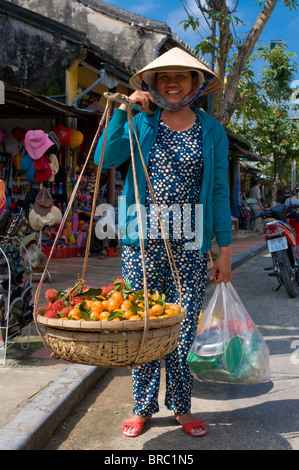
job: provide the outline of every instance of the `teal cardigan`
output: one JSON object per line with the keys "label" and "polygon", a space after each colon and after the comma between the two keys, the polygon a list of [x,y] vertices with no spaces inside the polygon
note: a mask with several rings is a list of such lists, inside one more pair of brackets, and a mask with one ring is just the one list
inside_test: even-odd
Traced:
{"label": "teal cardigan", "polygon": [[[198,203],[202,205],[203,214],[202,241],[200,251],[204,253],[211,249],[213,235],[215,235],[218,246],[227,246],[232,243],[231,234],[231,218],[229,194],[229,188],[227,182],[228,154],[228,140],[224,128],[217,120],[206,113],[196,108],[191,108],[201,120],[203,135],[204,168],[200,198]],[[103,161],[103,168],[109,169],[117,167],[126,161],[131,155],[127,118],[127,112],[116,108],[108,127],[106,143]],[[130,163],[122,195],[119,199],[119,229],[123,244],[140,246],[138,231],[136,227],[137,222],[136,213],[132,208],[136,209],[132,168],[132,161]],[[134,121],[142,154],[147,168],[150,152],[157,135],[159,124],[161,109],[158,109],[153,116],[145,113],[139,113],[134,117]],[[137,181],[140,204],[145,205],[146,189],[146,179],[133,131],[133,141]],[[95,151],[94,160],[97,165],[99,164],[105,131],[103,132]],[[146,233],[145,225],[143,225],[143,233]]]}

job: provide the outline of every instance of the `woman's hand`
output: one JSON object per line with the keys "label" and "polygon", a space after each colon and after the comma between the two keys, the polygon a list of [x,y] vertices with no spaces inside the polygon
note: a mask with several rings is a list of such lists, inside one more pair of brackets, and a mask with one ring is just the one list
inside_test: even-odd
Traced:
{"label": "woman's hand", "polygon": [[222,282],[226,283],[230,282],[232,278],[231,267],[231,246],[224,247],[220,247],[219,254],[215,260],[213,266],[210,277],[211,282],[214,278],[213,284],[219,284]]}
{"label": "woman's hand", "polygon": [[[129,98],[132,103],[137,105],[141,105],[142,111],[143,112],[147,112],[149,108],[150,102],[151,102],[155,103],[150,93],[138,90],[136,90]],[[125,104],[121,104],[119,108],[120,109],[126,110],[126,106]]]}

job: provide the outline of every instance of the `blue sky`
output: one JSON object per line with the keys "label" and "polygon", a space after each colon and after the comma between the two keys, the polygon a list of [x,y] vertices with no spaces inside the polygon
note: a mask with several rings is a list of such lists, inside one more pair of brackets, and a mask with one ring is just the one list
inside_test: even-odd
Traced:
{"label": "blue sky", "polygon": [[[177,24],[187,17],[180,0],[110,0],[106,2],[108,3],[154,20],[166,22],[171,29],[173,33],[177,34],[180,38],[190,46],[193,47],[199,42],[199,36],[196,36],[191,29],[184,32],[183,27]],[[299,23],[299,10],[289,12],[288,8],[283,5],[282,0],[278,0],[276,7],[260,38],[260,42],[265,45],[269,45],[271,40],[281,40],[287,43],[289,51],[297,54],[296,62],[299,64],[299,43],[298,39]],[[238,10],[233,14],[241,19],[244,24],[238,26],[237,31],[238,36],[242,36],[249,32],[261,8],[256,0],[239,0]],[[188,6],[188,11],[193,12],[196,17],[201,17],[200,12],[196,4],[195,0],[184,0],[184,4]],[[202,20],[202,28],[200,28],[200,33],[203,37],[207,37],[209,31],[205,22]],[[299,81],[299,69],[295,78]],[[209,62],[209,56],[203,57]],[[233,4],[234,0],[227,0]]]}

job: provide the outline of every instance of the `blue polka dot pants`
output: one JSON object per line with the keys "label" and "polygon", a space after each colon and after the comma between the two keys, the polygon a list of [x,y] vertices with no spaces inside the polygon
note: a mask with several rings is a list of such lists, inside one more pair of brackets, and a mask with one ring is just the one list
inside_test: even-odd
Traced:
{"label": "blue polka dot pants", "polygon": [[[193,385],[193,380],[186,362],[195,334],[199,314],[202,307],[206,284],[207,266],[207,256],[199,254],[198,250],[185,250],[184,245],[181,241],[169,241],[179,275],[182,293],[182,305],[187,309],[187,318],[181,322],[181,331],[177,348],[165,358],[166,376],[166,389],[165,404],[168,409],[180,414],[189,413],[191,408],[191,396]],[[155,289],[166,295],[166,301],[179,304],[179,296],[169,263],[163,240],[148,240],[147,242],[145,257],[148,290],[151,292]],[[142,416],[149,416],[159,411],[158,398],[160,379],[161,360],[159,359],[137,367],[132,371],[133,391],[135,403],[133,413]],[[143,289],[143,273],[141,256],[139,247],[124,245],[122,256],[122,274],[125,281],[129,281],[133,289]]]}

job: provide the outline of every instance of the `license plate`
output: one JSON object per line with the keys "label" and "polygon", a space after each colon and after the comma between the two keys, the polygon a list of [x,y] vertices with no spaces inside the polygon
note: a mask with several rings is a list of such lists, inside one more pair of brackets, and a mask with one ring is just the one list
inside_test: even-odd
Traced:
{"label": "license plate", "polygon": [[272,240],[268,240],[267,242],[268,246],[269,253],[282,250],[287,249],[287,241],[286,237],[280,237],[282,238],[277,238]]}

